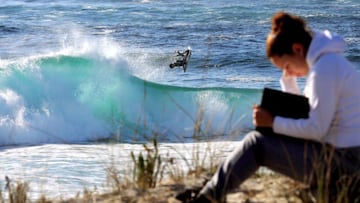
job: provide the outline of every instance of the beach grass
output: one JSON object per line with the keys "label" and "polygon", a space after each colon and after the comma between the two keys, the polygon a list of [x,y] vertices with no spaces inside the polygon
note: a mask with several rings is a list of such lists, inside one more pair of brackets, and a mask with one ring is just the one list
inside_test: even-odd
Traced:
{"label": "beach grass", "polygon": [[[102,203],[115,202],[127,202],[131,203],[142,202],[167,202],[178,203],[178,201],[174,198],[176,194],[188,188],[201,186],[204,182],[213,172],[206,164],[202,166],[202,170],[194,171],[192,169],[186,171],[179,166],[176,161],[159,153],[159,143],[152,141],[143,146],[143,162],[145,167],[149,163],[149,168],[143,167],[144,170],[148,169],[151,175],[146,178],[141,178],[145,172],[138,173],[129,173],[128,176],[120,176],[117,165],[111,165],[104,171],[108,177],[113,186],[110,191],[100,193],[85,188],[81,194],[77,193],[74,198],[60,199],[52,199],[46,198],[46,194],[37,200],[33,200],[29,199],[29,194],[30,188],[27,182],[12,180],[8,177],[6,179],[6,186],[4,191],[0,191],[0,202],[9,202],[13,203],[32,202],[98,202]],[[239,188],[227,196],[227,203],[244,202],[313,202],[322,203],[329,202],[325,197],[321,197],[309,195],[310,190],[308,186],[290,179],[282,175],[269,171],[262,171],[260,170],[243,183]],[[338,198],[334,203],[348,202],[345,193],[340,193]],[[134,154],[135,159],[132,168],[128,171],[132,171],[139,166],[139,157]],[[208,142],[201,143],[210,148],[220,145],[218,143]],[[349,189],[348,182],[352,179],[343,180],[345,190]],[[329,190],[324,190],[323,195],[329,194]],[[204,156],[200,152],[199,156]],[[154,176],[156,172],[159,176]],[[163,160],[158,163],[159,159]],[[139,183],[140,180],[145,182]],[[201,150],[199,146],[197,150]]]}

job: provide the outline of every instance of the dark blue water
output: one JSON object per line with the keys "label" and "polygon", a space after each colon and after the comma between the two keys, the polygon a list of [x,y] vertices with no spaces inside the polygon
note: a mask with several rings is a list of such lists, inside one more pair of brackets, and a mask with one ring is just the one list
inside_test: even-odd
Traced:
{"label": "dark blue water", "polygon": [[[106,46],[114,46],[118,49],[122,49],[122,53],[113,53],[118,57],[123,53],[137,55],[134,60],[135,72],[143,78],[165,83],[175,84],[181,86],[223,86],[260,88],[265,84],[276,86],[278,73],[271,66],[264,56],[264,41],[270,27],[270,18],[276,11],[283,10],[303,16],[309,22],[309,26],[315,29],[328,29],[343,35],[349,44],[347,54],[354,63],[359,64],[359,32],[360,12],[358,8],[360,3],[356,0],[342,1],[257,1],[253,2],[228,0],[219,2],[215,1],[172,2],[166,1],[76,1],[66,0],[54,1],[37,0],[33,1],[5,1],[0,8],[0,41],[1,45],[0,54],[1,59],[12,59],[16,60],[20,57],[36,56],[67,49],[73,49],[75,54],[83,54],[84,49],[91,47],[99,51],[101,56],[105,50],[114,52],[118,50],[108,50]],[[176,49],[183,49],[190,47],[194,50],[188,74],[183,74],[179,71],[171,71],[166,69],[168,64],[166,60]],[[154,68],[164,74],[157,74],[147,78],[148,73]],[[139,59],[142,63],[136,63]],[[140,71],[146,69],[145,73]]]}

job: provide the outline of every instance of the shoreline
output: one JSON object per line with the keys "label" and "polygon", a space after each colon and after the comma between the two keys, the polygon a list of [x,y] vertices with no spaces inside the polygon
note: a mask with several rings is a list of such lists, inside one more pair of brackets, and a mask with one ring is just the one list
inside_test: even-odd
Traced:
{"label": "shoreline", "polygon": [[[14,159],[21,154],[22,159],[27,159],[20,168],[8,167],[7,175],[15,180],[11,183],[19,183],[18,180],[28,183],[30,189],[27,194],[28,198],[31,202],[35,202],[41,198],[48,198],[50,202],[56,202],[81,201],[80,195],[82,199],[90,197],[98,202],[103,199],[105,203],[108,199],[119,198],[131,199],[138,196],[140,200],[134,202],[140,202],[145,198],[150,198],[153,191],[157,194],[167,194],[168,198],[179,192],[186,187],[199,183],[204,175],[205,169],[216,166],[230,152],[242,141],[215,141],[213,142],[189,143],[159,143],[157,147],[166,167],[162,168],[164,174],[159,179],[158,187],[145,190],[140,190],[134,186],[134,181],[132,178],[132,169],[133,165],[130,154],[132,151],[137,156],[140,152],[147,153],[141,144],[115,144],[101,143],[89,145],[56,145],[52,144],[39,146],[34,146],[22,148],[8,149],[4,155],[9,156],[2,161]],[[243,185],[262,185],[267,188],[271,179],[275,177],[273,172],[265,168],[260,168],[256,174]],[[257,187],[253,188],[249,186],[243,193],[238,193],[234,196],[243,196],[247,194],[253,194]],[[197,172],[191,167],[199,167],[201,171]],[[39,166],[37,162],[46,163],[46,165]],[[119,188],[127,194],[119,194]],[[28,170],[33,167],[41,167],[34,170]],[[18,172],[11,171],[10,168],[18,170]],[[120,185],[113,185],[117,180]],[[76,163],[76,171],[72,166]],[[3,190],[2,192],[5,196],[7,191]],[[170,200],[165,200],[161,202],[170,202]],[[120,202],[128,202],[125,199]],[[264,192],[259,193],[267,193],[263,188]],[[58,189],[49,189],[54,187]],[[61,157],[57,156],[61,153]],[[58,161],[61,161],[60,166]],[[170,179],[177,179],[176,181]]]}

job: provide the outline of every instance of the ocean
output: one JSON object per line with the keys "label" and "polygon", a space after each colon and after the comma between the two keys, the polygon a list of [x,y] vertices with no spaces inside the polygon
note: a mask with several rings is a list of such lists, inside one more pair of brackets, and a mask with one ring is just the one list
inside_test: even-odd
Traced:
{"label": "ocean", "polygon": [[[243,0],[208,1],[124,0],[87,1],[83,0],[3,0],[0,10],[0,173],[14,179],[29,182],[31,197],[36,198],[43,194],[53,198],[74,196],[76,192],[82,192],[83,188],[96,188],[100,191],[108,189],[106,171],[110,164],[118,165],[121,175],[131,168],[130,151],[138,153],[144,150],[141,144],[156,137],[163,154],[171,154],[181,160],[192,159],[191,150],[201,148],[198,144],[207,141],[227,145],[220,150],[220,156],[225,156],[242,138],[245,132],[253,128],[251,121],[251,106],[260,102],[262,88],[266,87],[279,88],[278,80],[281,74],[265,57],[265,40],[270,28],[272,15],[277,11],[286,11],[302,16],[313,30],[329,30],[342,35],[348,44],[345,55],[360,71],[360,2],[356,0],[300,1],[296,0],[282,1],[257,1]],[[170,69],[168,65],[175,60],[175,51],[191,49],[192,53],[186,72],[179,68]],[[4,189],[5,179],[0,177],[0,188]],[[190,166],[179,163],[185,169]],[[300,79],[300,87],[305,82]]]}

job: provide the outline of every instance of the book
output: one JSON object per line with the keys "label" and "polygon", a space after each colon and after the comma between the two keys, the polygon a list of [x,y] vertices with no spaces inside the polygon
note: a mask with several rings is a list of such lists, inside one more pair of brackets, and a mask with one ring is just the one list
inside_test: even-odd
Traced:
{"label": "book", "polygon": [[[263,92],[260,106],[265,109],[269,111],[274,117],[278,116],[296,119],[307,118],[309,117],[310,106],[309,103],[308,98],[304,96],[281,91],[279,90],[268,88],[264,88]],[[271,128],[267,127],[256,127],[256,130],[264,134],[275,134]]]}

